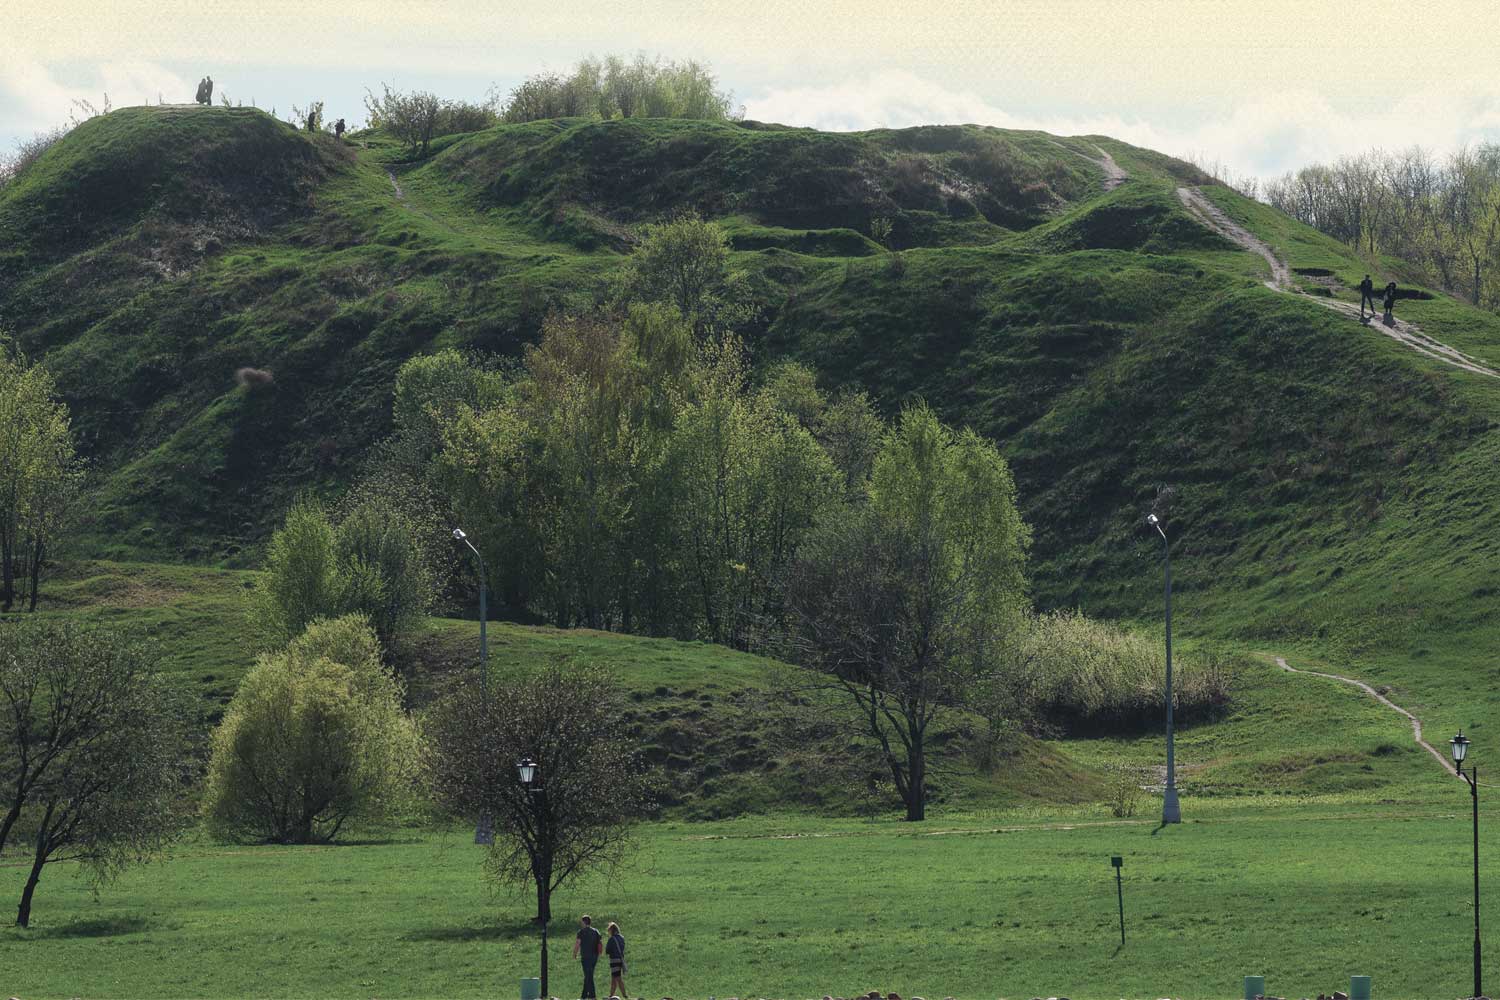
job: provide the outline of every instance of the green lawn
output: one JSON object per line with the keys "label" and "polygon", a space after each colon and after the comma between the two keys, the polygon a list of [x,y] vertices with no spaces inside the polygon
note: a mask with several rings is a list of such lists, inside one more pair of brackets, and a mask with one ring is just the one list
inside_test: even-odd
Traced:
{"label": "green lawn", "polygon": [[[1159,831],[1152,820],[1112,821],[1096,806],[1043,817],[1008,813],[937,818],[925,824],[774,818],[645,828],[641,852],[616,882],[584,882],[556,898],[551,992],[574,997],[580,983],[568,949],[577,912],[620,921],[631,945],[630,993],[653,997],[810,997],[878,989],[930,997],[1229,997],[1244,974],[1264,974],[1277,995],[1304,996],[1346,987],[1349,974],[1372,974],[1378,997],[1466,996],[1470,884],[1468,795],[1433,773],[1425,803],[1390,806],[1330,798],[1288,807],[1184,798],[1184,825]],[[165,864],[131,872],[99,899],[62,872],[48,873],[30,931],[0,931],[5,989],[25,997],[155,996],[468,997],[511,994],[537,966],[537,939],[523,898],[489,893],[479,879],[479,852],[460,829],[445,835],[399,833],[346,847],[226,847],[194,842]],[[1127,945],[1120,949],[1110,854],[1124,855]],[[23,872],[9,867],[0,882],[13,895]],[[1484,876],[1493,883],[1493,852]]]}

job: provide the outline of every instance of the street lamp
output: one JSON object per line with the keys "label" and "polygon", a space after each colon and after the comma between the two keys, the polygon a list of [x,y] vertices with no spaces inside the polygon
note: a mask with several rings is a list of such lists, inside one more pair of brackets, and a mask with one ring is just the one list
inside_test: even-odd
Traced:
{"label": "street lamp", "polygon": [[1457,767],[1457,773],[1469,784],[1473,805],[1474,924],[1474,945],[1473,960],[1474,982],[1474,997],[1482,997],[1479,898],[1479,850],[1477,784],[1477,770],[1471,766],[1469,773],[1465,775],[1463,767],[1470,742],[1461,732],[1449,741],[1453,759]]}
{"label": "street lamp", "polygon": [[1167,735],[1167,768],[1162,817],[1162,825],[1181,822],[1180,806],[1175,781],[1175,762],[1172,677],[1170,546],[1162,523],[1156,514],[1148,514],[1147,523],[1156,528],[1164,544],[1165,593],[1166,711]]}
{"label": "street lamp", "polygon": [[[538,815],[538,830],[539,838],[545,834],[541,827],[545,820],[545,790],[539,783],[539,766],[528,756],[517,763],[518,776],[521,784],[526,791],[538,797],[539,806]],[[548,997],[548,919],[540,912],[537,919],[541,926],[540,992],[542,997]]]}
{"label": "street lamp", "polygon": [[[482,703],[487,709],[488,699],[487,639],[486,627],[487,613],[487,590],[485,565],[482,556],[461,528],[455,527],[452,531],[453,538],[467,546],[474,553],[479,565],[480,589],[479,611],[480,617],[480,666]],[[487,810],[481,812],[477,822],[474,840],[475,844],[487,846],[494,844],[494,829],[492,815]]]}

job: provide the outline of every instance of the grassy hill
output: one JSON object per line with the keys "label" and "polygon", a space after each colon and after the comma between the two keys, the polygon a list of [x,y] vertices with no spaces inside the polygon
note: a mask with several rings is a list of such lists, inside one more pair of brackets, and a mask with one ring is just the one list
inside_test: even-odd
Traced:
{"label": "grassy hill", "polygon": [[[635,225],[689,208],[724,225],[762,306],[750,339],[761,361],[792,355],[815,365],[827,384],[866,387],[888,413],[915,394],[996,439],[1014,465],[1025,515],[1035,528],[1034,587],[1038,603],[1138,619],[1156,614],[1159,547],[1139,522],[1159,486],[1177,487],[1175,561],[1180,629],[1363,663],[1416,700],[1457,709],[1470,679],[1489,691],[1496,676],[1473,649],[1489,641],[1500,585],[1488,563],[1499,386],[1420,356],[1321,307],[1316,299],[1265,289],[1266,264],[1205,229],[1182,209],[1173,189],[1205,179],[1183,163],[1101,137],[1067,138],[966,126],[829,134],[756,123],[552,120],[443,139],[418,163],[378,136],[345,147],[245,109],[129,108],[85,123],[0,197],[0,321],[58,374],[98,480],[93,520],[74,555],[245,567],[295,492],[338,493],[388,426],[392,376],[405,358],[448,345],[512,354],[534,337],[547,311],[591,301],[621,262]],[[1308,275],[1309,291],[1345,297],[1368,266],[1339,245],[1221,187],[1208,195]],[[1400,307],[1429,332],[1483,359],[1500,362],[1500,321],[1438,295]],[[272,369],[274,385],[237,386],[238,366]],[[1108,191],[1098,161],[1107,152],[1130,178]],[[874,220],[890,220],[889,250],[870,238]]]}

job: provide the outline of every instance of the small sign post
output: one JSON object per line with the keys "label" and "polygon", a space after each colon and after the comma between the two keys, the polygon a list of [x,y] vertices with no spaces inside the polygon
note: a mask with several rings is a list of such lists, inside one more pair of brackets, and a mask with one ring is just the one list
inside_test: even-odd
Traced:
{"label": "small sign post", "polygon": [[1111,863],[1116,872],[1117,886],[1117,895],[1119,906],[1119,913],[1121,948],[1125,943],[1125,928],[1123,908],[1122,868],[1123,860],[1122,856],[1115,855],[1111,859]]}

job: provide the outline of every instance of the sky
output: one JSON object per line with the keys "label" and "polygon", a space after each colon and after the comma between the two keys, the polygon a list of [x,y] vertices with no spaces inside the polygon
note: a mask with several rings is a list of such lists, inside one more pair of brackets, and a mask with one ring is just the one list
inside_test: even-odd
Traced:
{"label": "sky", "polygon": [[1067,134],[1098,134],[1224,166],[1237,176],[1274,176],[1314,161],[1419,143],[1441,153],[1475,141],[1500,141],[1500,39],[1493,0],[1366,0],[1358,5],[1324,0],[999,0],[890,3],[883,0],[461,0],[296,0],[266,0],[244,5],[168,0],[0,0],[0,149],[67,120],[76,100],[115,105],[191,101],[199,77],[211,73],[218,93],[288,116],[291,106],[322,98],[329,118],[363,119],[362,94],[379,83],[475,100],[542,70],[565,70],[581,56],[637,53],[708,62],[752,119],[840,130],[936,123],[975,123]]}

